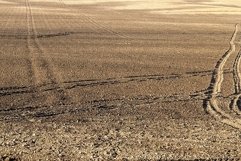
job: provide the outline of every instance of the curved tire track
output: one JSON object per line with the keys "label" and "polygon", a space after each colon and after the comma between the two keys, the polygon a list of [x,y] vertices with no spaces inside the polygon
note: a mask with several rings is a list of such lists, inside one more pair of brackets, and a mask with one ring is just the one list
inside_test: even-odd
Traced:
{"label": "curved tire track", "polygon": [[233,100],[231,102],[230,107],[235,113],[239,115],[241,114],[240,110],[238,106],[238,103],[240,99],[241,95],[241,73],[239,67],[240,69],[241,57],[241,50],[240,50],[237,55],[234,62],[233,69],[234,82],[235,92],[235,96]]}
{"label": "curved tire track", "polygon": [[230,41],[230,46],[229,50],[225,53],[217,63],[213,74],[210,86],[211,91],[212,91],[205,104],[207,105],[206,109],[208,113],[209,113],[214,117],[221,122],[231,126],[235,128],[241,129],[241,124],[239,120],[234,118],[232,116],[221,109],[218,102],[218,96],[221,92],[221,89],[223,80],[224,66],[229,57],[235,52],[235,44],[234,42],[236,38],[238,32],[239,26],[240,25],[236,24],[235,29],[235,30]]}

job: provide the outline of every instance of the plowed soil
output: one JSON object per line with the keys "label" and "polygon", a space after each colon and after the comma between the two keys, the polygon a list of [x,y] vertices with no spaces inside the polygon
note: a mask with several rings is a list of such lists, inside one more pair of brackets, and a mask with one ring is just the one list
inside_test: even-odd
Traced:
{"label": "plowed soil", "polygon": [[222,0],[165,0],[139,1],[129,0],[123,1],[107,0],[0,0],[0,160],[141,160],[212,160],[216,159],[233,160],[241,160],[241,74],[240,70],[241,54],[241,2]]}

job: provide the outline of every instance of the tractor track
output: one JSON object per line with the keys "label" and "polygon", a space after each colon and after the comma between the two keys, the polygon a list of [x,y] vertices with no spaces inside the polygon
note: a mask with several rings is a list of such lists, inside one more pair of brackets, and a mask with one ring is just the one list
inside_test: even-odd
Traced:
{"label": "tractor track", "polygon": [[241,51],[240,49],[235,59],[233,67],[233,74],[234,80],[235,94],[234,92],[235,96],[233,100],[232,99],[230,106],[231,110],[233,110],[236,114],[240,115],[241,113],[239,108],[241,93],[241,75],[240,71],[241,55]]}
{"label": "tractor track", "polygon": [[[141,75],[137,76],[137,75],[121,77],[122,78],[114,78],[100,79],[80,80],[70,81],[60,82],[57,84],[55,82],[32,86],[12,87],[4,87],[0,88],[0,97],[17,94],[35,93],[36,91],[43,92],[54,90],[58,90],[61,88],[57,85],[60,84],[62,86],[64,86],[65,90],[69,90],[75,88],[85,88],[83,87],[93,88],[97,86],[109,85],[113,85],[129,83],[133,82],[138,83],[149,81],[159,81],[169,79],[174,79],[172,80],[179,79],[197,77],[203,77],[208,76],[212,74],[212,71],[208,70],[207,71],[203,71],[189,72],[182,74],[161,75]],[[225,73],[230,73],[230,70],[225,70]]]}
{"label": "tractor track", "polygon": [[230,56],[234,54],[236,48],[235,47],[235,41],[239,28],[239,24],[236,24],[235,29],[235,30],[230,41],[230,47],[228,51],[222,56],[216,64],[215,69],[212,76],[211,82],[209,88],[211,91],[211,92],[207,99],[203,101],[206,106],[206,109],[209,114],[210,114],[219,121],[226,124],[231,126],[235,128],[241,129],[241,123],[239,119],[235,118],[228,113],[227,113],[223,110],[221,108],[219,104],[218,96],[219,96],[221,92],[222,82],[223,82],[224,70],[225,63],[226,63]]}
{"label": "tractor track", "polygon": [[32,11],[31,5],[29,1],[30,0],[26,0],[25,2],[26,8],[26,12],[28,31],[27,44],[30,55],[30,62],[32,79],[31,84],[33,84],[33,88],[32,88],[34,93],[40,93],[41,91],[37,87],[43,84],[52,84],[57,90],[53,91],[55,92],[55,97],[52,101],[54,102],[52,103],[58,103],[64,101],[66,98],[64,90],[60,87],[59,88],[59,83],[57,77],[55,72],[54,74],[54,68],[49,57],[50,56],[47,56],[38,39],[36,27]]}
{"label": "tractor track", "polygon": [[73,105],[68,105],[58,106],[58,108],[50,108],[47,106],[33,106],[15,107],[15,106],[3,109],[0,109],[0,120],[25,120],[30,121],[34,119],[46,119],[55,117],[61,115],[67,115],[81,113],[89,111],[97,111],[97,113],[103,111],[110,111],[116,110],[130,106],[140,107],[143,106],[149,106],[161,103],[179,102],[183,102],[198,101],[205,99],[205,90],[201,91],[197,91],[193,93],[187,94],[178,94],[158,96],[138,96],[112,99],[108,99],[94,100],[85,102],[80,105],[73,107]]}

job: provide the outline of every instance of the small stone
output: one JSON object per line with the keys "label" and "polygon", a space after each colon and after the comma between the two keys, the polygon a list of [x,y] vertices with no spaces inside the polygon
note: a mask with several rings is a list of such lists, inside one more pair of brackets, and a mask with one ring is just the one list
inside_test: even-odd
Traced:
{"label": "small stone", "polygon": [[106,140],[108,139],[108,136],[105,135],[103,138]]}
{"label": "small stone", "polygon": [[37,120],[33,119],[29,119],[30,122],[35,122]]}
{"label": "small stone", "polygon": [[0,138],[0,145],[2,145],[4,141],[4,139]]}

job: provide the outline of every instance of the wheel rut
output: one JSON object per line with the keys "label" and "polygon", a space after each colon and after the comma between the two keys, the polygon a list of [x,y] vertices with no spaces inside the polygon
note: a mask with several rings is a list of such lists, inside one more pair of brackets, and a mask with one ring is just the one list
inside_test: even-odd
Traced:
{"label": "wheel rut", "polygon": [[46,119],[55,117],[61,115],[75,115],[78,113],[89,111],[110,111],[117,110],[122,108],[126,108],[128,106],[145,106],[158,105],[159,103],[182,102],[196,101],[203,100],[205,96],[205,91],[197,91],[190,94],[184,94],[178,93],[180,94],[167,95],[153,96],[145,95],[129,97],[123,97],[108,99],[102,99],[92,100],[84,102],[77,106],[69,105],[58,106],[58,108],[50,108],[46,106],[36,106],[14,107],[5,108],[0,110],[0,120],[25,120],[42,119]]}
{"label": "wheel rut", "polygon": [[30,58],[30,62],[31,70],[30,72],[32,76],[31,84],[33,85],[32,90],[33,88],[33,91],[36,95],[41,94],[41,89],[40,91],[38,87],[44,84],[50,84],[54,87],[51,88],[58,89],[54,91],[54,96],[51,96],[51,99],[48,99],[48,103],[53,104],[62,104],[64,100],[65,101],[67,97],[65,94],[64,90],[59,84],[59,82],[58,77],[56,73],[54,73],[54,67],[49,56],[46,54],[39,41],[34,18],[32,11],[31,4],[29,0],[25,0],[26,10],[26,15],[28,32],[27,39],[27,45]]}
{"label": "wheel rut", "polygon": [[[0,88],[0,97],[3,97],[9,95],[32,93],[34,92],[34,88],[37,88],[38,91],[43,92],[55,90],[59,90],[60,86],[64,86],[65,90],[70,90],[76,88],[94,88],[100,86],[109,85],[107,86],[129,83],[133,82],[138,83],[150,81],[154,81],[171,80],[175,80],[187,78],[198,77],[206,77],[211,75],[212,71],[208,70],[206,71],[202,71],[188,72],[181,74],[160,75],[133,75],[116,78],[99,79],[81,80],[76,80],[60,82],[58,87],[55,82],[53,83],[48,83],[40,85],[32,86],[25,86],[19,87],[15,86],[11,87],[4,87]],[[228,69],[223,72],[227,73],[230,73],[230,69]]]}
{"label": "wheel rut", "polygon": [[[216,64],[212,77],[209,88],[211,92],[208,97],[205,101],[204,103],[206,107],[207,112],[217,119],[218,121],[239,129],[241,130],[241,121],[229,113],[225,112],[221,107],[220,105],[219,98],[221,93],[221,89],[224,78],[224,67],[230,56],[234,54],[236,50],[235,42],[239,29],[239,24],[236,24],[235,29],[235,30],[229,43],[230,45],[229,49],[228,50],[219,60]],[[240,80],[239,74],[240,76],[239,70],[237,69],[239,65],[240,53],[239,53],[234,63],[234,71],[235,83],[235,90],[237,93],[240,89],[240,85],[239,84]],[[236,97],[233,99],[236,100]]]}
{"label": "wheel rut", "polygon": [[241,56],[241,51],[240,49],[235,59],[233,67],[233,72],[234,84],[235,94],[234,92],[235,96],[233,100],[232,99],[230,106],[231,110],[233,110],[236,114],[240,115],[241,114],[239,104],[240,104],[241,92],[241,74],[240,70]]}

